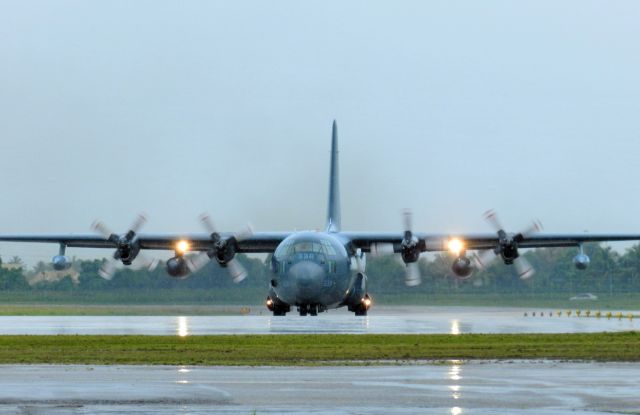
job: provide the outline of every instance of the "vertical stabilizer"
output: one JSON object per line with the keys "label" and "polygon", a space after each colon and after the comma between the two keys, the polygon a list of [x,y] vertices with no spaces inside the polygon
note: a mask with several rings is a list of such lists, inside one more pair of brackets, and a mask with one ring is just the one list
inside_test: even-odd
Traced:
{"label": "vertical stabilizer", "polygon": [[331,158],[330,173],[329,190],[328,207],[327,224],[326,228],[328,232],[339,232],[341,228],[341,217],[340,200],[338,154],[337,125],[334,119],[332,130],[332,137]]}

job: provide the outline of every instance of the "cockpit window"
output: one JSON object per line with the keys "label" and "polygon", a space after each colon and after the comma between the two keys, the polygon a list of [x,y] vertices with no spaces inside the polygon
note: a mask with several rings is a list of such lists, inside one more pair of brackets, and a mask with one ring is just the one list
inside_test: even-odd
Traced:
{"label": "cockpit window", "polygon": [[277,258],[285,258],[295,254],[304,253],[311,253],[320,254],[333,257],[337,256],[337,251],[330,241],[323,240],[309,241],[302,241],[298,240],[289,242],[282,245],[278,248],[275,254]]}
{"label": "cockpit window", "polygon": [[305,241],[301,241],[293,245],[293,253],[299,253],[303,252],[307,253],[311,252],[318,253],[323,253],[322,245],[318,243],[314,242]]}
{"label": "cockpit window", "polygon": [[336,251],[329,241],[323,240],[321,242],[326,253],[327,254],[333,256],[337,255],[336,254]]}

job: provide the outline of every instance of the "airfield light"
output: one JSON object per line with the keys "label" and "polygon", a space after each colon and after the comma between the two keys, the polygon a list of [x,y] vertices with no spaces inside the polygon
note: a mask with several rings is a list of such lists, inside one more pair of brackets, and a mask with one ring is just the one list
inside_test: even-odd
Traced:
{"label": "airfield light", "polygon": [[180,240],[176,245],[176,251],[180,254],[185,254],[188,250],[189,252],[190,247],[188,242],[184,240]]}
{"label": "airfield light", "polygon": [[460,239],[454,238],[448,241],[448,250],[457,255],[459,255],[462,250],[464,249],[464,245],[462,241]]}

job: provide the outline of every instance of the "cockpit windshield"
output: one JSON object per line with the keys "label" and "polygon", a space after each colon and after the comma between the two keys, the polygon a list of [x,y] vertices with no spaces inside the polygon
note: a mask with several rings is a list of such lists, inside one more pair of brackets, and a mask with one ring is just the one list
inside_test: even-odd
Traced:
{"label": "cockpit windshield", "polygon": [[276,256],[281,257],[287,257],[294,254],[305,253],[312,253],[321,254],[329,256],[336,256],[336,250],[329,241],[322,240],[318,241],[309,241],[299,240],[297,241],[291,241],[280,246],[276,252]]}

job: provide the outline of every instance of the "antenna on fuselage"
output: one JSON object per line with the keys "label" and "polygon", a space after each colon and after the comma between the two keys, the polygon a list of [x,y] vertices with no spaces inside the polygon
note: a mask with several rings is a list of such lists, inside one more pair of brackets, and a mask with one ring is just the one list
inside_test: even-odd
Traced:
{"label": "antenna on fuselage", "polygon": [[328,206],[327,223],[326,228],[327,232],[339,232],[341,228],[341,215],[340,202],[339,179],[337,128],[337,124],[334,119],[332,129],[332,139],[330,173]]}

